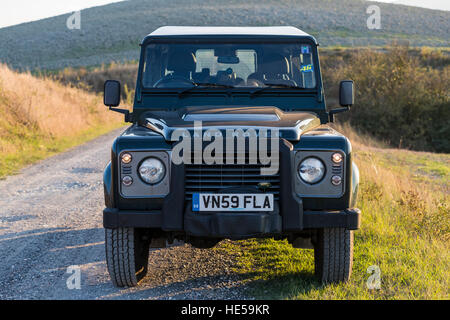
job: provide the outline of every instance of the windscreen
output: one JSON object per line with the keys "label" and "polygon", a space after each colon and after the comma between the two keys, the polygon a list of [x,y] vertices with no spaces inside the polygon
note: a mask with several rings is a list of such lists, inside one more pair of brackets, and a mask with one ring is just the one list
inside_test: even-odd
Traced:
{"label": "windscreen", "polygon": [[312,48],[310,44],[292,42],[286,43],[212,43],[208,42],[190,43],[158,43],[147,44],[145,55],[145,60],[142,77],[142,83],[145,88],[186,88],[196,86],[221,86],[241,88],[250,87],[290,87],[311,89],[316,87],[316,76]]}

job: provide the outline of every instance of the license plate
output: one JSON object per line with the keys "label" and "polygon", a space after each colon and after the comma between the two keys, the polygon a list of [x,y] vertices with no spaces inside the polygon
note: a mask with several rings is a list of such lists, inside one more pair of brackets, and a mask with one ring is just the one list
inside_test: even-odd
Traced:
{"label": "license plate", "polygon": [[195,193],[194,192],[192,200],[192,211],[273,211],[274,205],[274,194],[217,194]]}

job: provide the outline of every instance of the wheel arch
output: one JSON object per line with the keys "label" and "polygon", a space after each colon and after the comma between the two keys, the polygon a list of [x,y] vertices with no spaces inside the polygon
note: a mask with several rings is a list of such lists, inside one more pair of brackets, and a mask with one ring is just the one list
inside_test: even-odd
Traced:
{"label": "wheel arch", "polygon": [[105,168],[103,174],[104,197],[105,201],[105,206],[108,208],[114,208],[113,190],[112,179],[112,173],[111,162],[109,162]]}
{"label": "wheel arch", "polygon": [[359,170],[356,164],[352,160],[352,173],[351,178],[350,203],[350,207],[353,208],[356,206],[358,192],[359,188],[359,184],[360,178]]}

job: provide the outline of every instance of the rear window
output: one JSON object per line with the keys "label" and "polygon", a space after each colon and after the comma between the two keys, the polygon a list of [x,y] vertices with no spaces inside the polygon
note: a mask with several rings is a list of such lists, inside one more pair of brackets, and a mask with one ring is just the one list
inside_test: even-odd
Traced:
{"label": "rear window", "polygon": [[247,79],[251,74],[256,72],[256,61],[257,55],[254,50],[236,50],[236,56],[239,60],[239,63],[235,64],[230,64],[218,62],[218,57],[214,55],[214,49],[198,49],[195,54],[197,61],[196,68],[196,72],[199,73],[205,69],[209,69],[210,76],[217,76],[218,72],[222,71],[223,72],[231,68],[240,77]]}

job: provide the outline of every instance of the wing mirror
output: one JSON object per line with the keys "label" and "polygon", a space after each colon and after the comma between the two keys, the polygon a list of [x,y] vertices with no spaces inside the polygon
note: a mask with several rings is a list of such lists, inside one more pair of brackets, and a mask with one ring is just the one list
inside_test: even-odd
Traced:
{"label": "wing mirror", "polygon": [[125,122],[132,122],[132,114],[127,110],[125,109],[113,108],[119,106],[121,98],[121,86],[119,81],[113,80],[107,80],[104,85],[104,104],[109,107],[109,110],[123,114],[124,114],[125,118]]}
{"label": "wing mirror", "polygon": [[109,107],[116,107],[120,104],[121,92],[121,86],[119,81],[113,80],[107,80],[104,85],[104,104]]}
{"label": "wing mirror", "polygon": [[351,107],[354,103],[354,84],[353,80],[345,80],[340,82],[339,97],[339,101],[341,106]]}
{"label": "wing mirror", "polygon": [[344,112],[349,110],[350,108],[354,103],[354,84],[353,80],[345,80],[340,82],[339,95],[339,104],[344,108],[339,108],[330,110],[329,112],[329,116],[330,122],[334,122],[334,115],[338,113]]}

